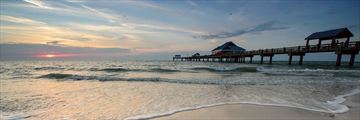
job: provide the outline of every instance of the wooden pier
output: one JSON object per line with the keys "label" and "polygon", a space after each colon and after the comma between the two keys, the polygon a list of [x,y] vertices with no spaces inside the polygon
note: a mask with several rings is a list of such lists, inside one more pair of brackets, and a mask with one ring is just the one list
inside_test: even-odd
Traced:
{"label": "wooden pier", "polygon": [[[248,57],[249,63],[253,63],[253,56],[260,56],[260,64],[264,64],[264,57],[269,57],[269,64],[272,64],[272,60],[275,55],[283,54],[287,54],[289,56],[288,63],[289,65],[292,64],[293,56],[299,56],[299,62],[298,64],[302,65],[304,56],[308,53],[315,53],[334,52],[337,56],[336,62],[336,66],[341,66],[341,60],[343,55],[350,55],[349,66],[353,66],[355,60],[355,56],[359,53],[360,47],[360,41],[354,41],[350,42],[350,37],[352,37],[351,33],[346,34],[340,29],[335,29],[339,31],[338,34],[332,35],[320,35],[325,33],[330,31],[319,32],[313,34],[306,38],[306,46],[281,47],[283,48],[260,49],[258,50],[245,51],[233,53],[226,53],[218,55],[215,54],[211,55],[195,55],[187,57],[182,57],[178,55],[173,57],[173,61],[177,60],[184,61],[193,61],[216,62],[226,62],[245,63]],[[309,40],[314,39],[319,39],[318,45],[309,45]],[[347,38],[345,42],[338,43],[334,40],[338,38]],[[332,40],[331,44],[320,44],[324,40]],[[345,32],[350,32],[346,29],[345,27]],[[330,32],[335,32],[331,29]]]}

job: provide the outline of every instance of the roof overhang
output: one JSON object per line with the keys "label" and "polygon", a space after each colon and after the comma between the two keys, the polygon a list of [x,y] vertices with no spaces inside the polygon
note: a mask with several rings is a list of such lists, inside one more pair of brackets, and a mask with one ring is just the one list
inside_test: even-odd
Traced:
{"label": "roof overhang", "polygon": [[313,40],[317,39],[322,40],[328,40],[337,39],[353,37],[353,34],[346,28],[339,28],[341,29],[336,29],[330,30],[319,32],[312,33],[312,34],[305,38],[305,40]]}

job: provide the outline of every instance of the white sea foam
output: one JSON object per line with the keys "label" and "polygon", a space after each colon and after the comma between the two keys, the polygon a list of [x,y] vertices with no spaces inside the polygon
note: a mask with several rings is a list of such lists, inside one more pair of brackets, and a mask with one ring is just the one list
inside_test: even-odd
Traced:
{"label": "white sea foam", "polygon": [[346,101],[345,97],[351,96],[357,94],[359,94],[360,93],[360,89],[358,88],[359,89],[354,89],[354,90],[346,94],[337,96],[338,97],[335,97],[333,101],[327,101],[327,105],[328,104],[335,107],[337,108],[334,110],[328,110],[331,111],[333,113],[344,113],[348,111],[350,109],[345,105],[340,104]]}
{"label": "white sea foam", "polygon": [[295,106],[291,105],[279,104],[267,104],[255,102],[226,102],[206,105],[202,105],[193,107],[187,107],[179,109],[161,113],[156,114],[142,115],[131,117],[126,118],[125,120],[134,120],[149,119],[167,116],[177,113],[181,112],[194,110],[211,107],[219,106],[224,105],[243,104],[261,105],[264,106],[274,106],[285,107],[298,108],[312,111],[328,113],[344,113],[348,111],[350,109],[345,105],[340,104],[346,101],[345,97],[351,96],[356,94],[360,93],[360,88],[357,88],[348,93],[335,97],[333,101],[327,101],[326,105],[327,104],[330,105],[334,109],[329,109],[323,108],[325,109],[316,109],[304,107]]}

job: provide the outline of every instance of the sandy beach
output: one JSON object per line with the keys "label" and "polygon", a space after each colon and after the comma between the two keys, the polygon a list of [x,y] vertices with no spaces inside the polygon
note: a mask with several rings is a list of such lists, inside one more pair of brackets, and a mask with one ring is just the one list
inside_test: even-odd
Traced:
{"label": "sandy beach", "polygon": [[180,112],[176,113],[172,115],[158,118],[155,118],[155,120],[180,120],[204,119],[239,120],[237,119],[246,120],[359,120],[360,118],[360,102],[360,93],[352,96],[346,97],[347,101],[342,104],[347,105],[350,109],[347,113],[337,114],[318,112],[312,111],[296,108],[287,107],[267,106],[255,105],[247,104],[225,105],[206,108],[196,110]]}

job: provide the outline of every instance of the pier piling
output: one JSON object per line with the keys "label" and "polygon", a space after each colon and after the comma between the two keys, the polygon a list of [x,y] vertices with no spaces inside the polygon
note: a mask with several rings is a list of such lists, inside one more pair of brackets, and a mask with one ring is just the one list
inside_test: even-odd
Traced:
{"label": "pier piling", "polygon": [[300,55],[299,64],[300,65],[304,64],[303,63],[303,56],[305,55]]}
{"label": "pier piling", "polygon": [[349,66],[353,66],[355,59],[355,55],[357,54],[351,54],[350,59]]}
{"label": "pier piling", "polygon": [[290,54],[289,57],[288,64],[291,65],[292,60],[292,56],[294,55]]}
{"label": "pier piling", "polygon": [[341,61],[342,55],[340,52],[339,54],[337,54],[336,66],[340,66],[341,65]]}

